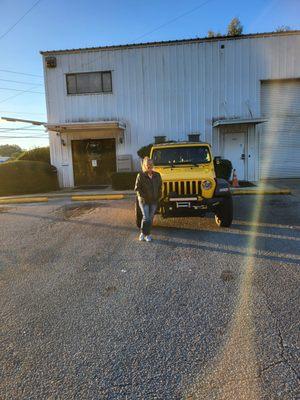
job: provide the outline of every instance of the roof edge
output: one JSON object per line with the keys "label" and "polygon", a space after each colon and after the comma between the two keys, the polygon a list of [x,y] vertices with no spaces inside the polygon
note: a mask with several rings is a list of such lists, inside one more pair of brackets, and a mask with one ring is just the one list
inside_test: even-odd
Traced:
{"label": "roof edge", "polygon": [[86,130],[101,129],[116,129],[125,130],[127,125],[123,122],[116,120],[100,120],[98,121],[76,122],[55,123],[51,122],[46,123],[46,128],[50,131],[56,131],[79,130],[83,130],[88,129]]}
{"label": "roof edge", "polygon": [[149,42],[135,43],[119,45],[114,45],[93,47],[59,50],[54,50],[40,51],[41,56],[42,55],[58,54],[69,53],[89,52],[104,51],[121,50],[125,49],[145,47],[166,46],[170,45],[187,44],[206,42],[212,42],[228,40],[235,40],[251,38],[257,38],[279,36],[291,36],[295,35],[300,34],[300,30],[292,30],[294,31],[274,32],[255,33],[233,36],[226,36],[228,35],[214,37],[210,38],[206,37],[198,38],[182,39],[165,41]]}

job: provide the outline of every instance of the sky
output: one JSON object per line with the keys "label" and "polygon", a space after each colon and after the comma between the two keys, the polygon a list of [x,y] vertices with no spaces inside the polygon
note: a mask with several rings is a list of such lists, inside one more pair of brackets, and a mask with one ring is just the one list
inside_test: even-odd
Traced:
{"label": "sky", "polygon": [[[0,0],[1,11],[0,20],[0,117],[4,116],[43,121],[47,120],[44,90],[42,60],[39,50],[49,50],[169,40],[200,37],[206,37],[208,30],[225,33],[228,24],[233,17],[238,17],[244,28],[242,33],[270,32],[281,26],[288,26],[292,29],[300,29],[300,0],[253,0],[249,1],[233,0],[187,0],[183,1],[161,0],[46,0]],[[41,127],[34,127],[21,123],[10,123],[0,120],[0,144],[17,144],[23,148],[31,148],[48,145],[48,136]]]}

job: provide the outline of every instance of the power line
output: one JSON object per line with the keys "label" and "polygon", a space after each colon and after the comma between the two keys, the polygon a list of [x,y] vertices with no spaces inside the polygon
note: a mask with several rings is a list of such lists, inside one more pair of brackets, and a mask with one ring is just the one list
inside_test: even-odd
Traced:
{"label": "power line", "polygon": [[[133,42],[142,38],[174,22],[181,18],[194,12],[207,4],[214,0],[207,0],[205,1],[196,7],[193,8],[178,16],[167,21],[163,24],[152,30],[145,33],[146,34],[141,35],[133,40]],[[97,60],[95,57],[95,59],[84,65],[87,66],[88,66],[92,64],[97,61],[98,61],[98,57]]]}
{"label": "power line", "polygon": [[28,129],[18,130],[12,130],[6,129],[8,130],[2,129],[0,130],[0,134],[4,134],[6,133],[10,135],[14,135],[14,134],[18,135],[21,134],[28,135],[26,134],[32,135],[34,134],[39,135],[45,136],[43,135],[48,135],[48,132],[41,130]]}
{"label": "power line", "polygon": [[5,139],[44,139],[49,140],[49,138],[48,137],[44,137],[30,136],[25,136],[27,137],[21,136],[0,136],[0,140]]}
{"label": "power line", "polygon": [[25,133],[21,132],[10,132],[0,131],[0,135],[3,137],[8,137],[13,136],[13,137],[17,136],[17,137],[21,135],[23,137],[30,136],[34,135],[32,136],[44,137],[48,137],[48,133],[46,134],[45,134],[41,132],[29,132]]}
{"label": "power line", "polygon": [[35,129],[37,130],[33,129],[19,130],[15,129],[17,130],[12,130],[1,128],[0,129],[0,133],[10,133],[10,134],[15,132],[19,133],[24,131],[27,132],[29,131],[39,133],[37,134],[42,134],[46,133],[46,131],[39,129],[41,130]]}
{"label": "power line", "polygon": [[23,127],[11,127],[1,126],[0,124],[0,129],[13,130],[32,129],[44,129],[39,126],[35,126],[29,125],[29,126],[27,125]]}
{"label": "power line", "polygon": [[46,115],[46,113],[39,113],[25,112],[21,111],[15,112],[17,111],[0,110],[0,113],[18,114],[31,115]]}
{"label": "power line", "polygon": [[157,31],[166,26],[176,21],[181,18],[194,12],[207,4],[214,0],[207,0],[198,6],[176,17],[169,20],[163,24],[152,30],[145,33],[146,34],[141,35],[134,39],[134,41],[138,40],[152,33]]}
{"label": "power line", "polygon": [[2,135],[6,134],[11,135],[21,135],[19,134],[26,135],[38,135],[45,136],[49,134],[47,132],[39,131],[27,131],[29,130],[23,131],[10,131],[0,130],[0,134]]}
{"label": "power line", "polygon": [[[4,90],[13,91],[23,92],[23,90],[19,89],[10,88],[6,88],[0,87],[0,90]],[[42,94],[46,94],[43,92],[33,91],[27,90],[28,93],[33,93]]]}
{"label": "power line", "polygon": [[0,69],[0,72],[5,72],[15,74],[29,76],[43,78],[43,76],[41,75],[32,74],[28,73],[13,71],[4,69]]}
{"label": "power line", "polygon": [[5,136],[0,135],[0,138],[3,139],[26,139],[30,138],[43,139],[48,139],[49,141],[49,137],[43,136],[35,136],[37,135],[31,136],[33,135],[29,136],[17,136],[13,135]]}
{"label": "power line", "polygon": [[23,135],[24,134],[12,135],[13,134],[6,135],[1,132],[0,135],[0,137],[5,138],[11,138],[18,137],[16,138],[23,137],[21,138],[31,137],[33,136],[39,138],[49,138],[49,136],[36,134]]}
{"label": "power line", "polygon": [[40,2],[42,0],[39,0],[33,4],[18,20],[5,32],[0,36],[0,40],[4,37],[20,22],[31,12],[33,8],[37,6]]}
{"label": "power line", "polygon": [[[8,82],[12,83],[23,84],[32,85],[36,84],[34,82],[30,82],[18,81],[3,79],[0,79],[0,81]],[[40,86],[44,85],[42,84],[42,83],[38,85]]]}
{"label": "power line", "polygon": [[22,134],[22,136],[31,135],[44,136],[48,135],[48,132],[36,131],[32,131],[28,132],[28,130],[26,131],[9,131],[1,130],[0,133],[2,135],[6,134],[11,135],[18,135]]}
{"label": "power line", "polygon": [[16,128],[12,128],[0,127],[0,129],[11,130],[23,130],[34,129],[30,126],[26,125],[27,126],[24,126]]}
{"label": "power line", "polygon": [[5,132],[23,131],[33,131],[38,133],[41,132],[46,132],[46,128],[42,129],[44,128],[37,127],[33,127],[30,125],[31,126],[26,126],[17,128],[13,128],[1,127],[0,125],[0,131]]}
{"label": "power line", "polygon": [[32,132],[24,131],[13,132],[9,131],[0,131],[1,136],[2,135],[7,134],[10,136],[14,136],[17,135],[17,136],[21,134],[23,136],[29,135],[29,136],[33,135],[40,136],[45,136],[49,134],[45,132],[35,131],[37,132],[30,131]]}
{"label": "power line", "polygon": [[28,128],[26,129],[10,129],[0,128],[0,133],[4,133],[6,132],[12,134],[16,133],[17,134],[21,133],[28,134],[26,133],[32,134],[32,132],[34,132],[38,134],[42,134],[47,133],[48,135],[48,131],[41,129]]}
{"label": "power line", "polygon": [[22,91],[22,92],[15,95],[9,97],[0,101],[0,103],[2,103],[12,99],[23,94],[28,92],[29,91],[30,93],[31,89],[37,88],[36,87],[40,85],[36,85],[32,87],[31,87],[27,90]]}
{"label": "power line", "polygon": [[43,137],[49,137],[48,133],[46,134],[44,134],[40,132],[35,133],[33,132],[20,132],[16,133],[6,132],[0,132],[0,136],[3,137],[20,137],[18,136],[24,137],[28,136]]}

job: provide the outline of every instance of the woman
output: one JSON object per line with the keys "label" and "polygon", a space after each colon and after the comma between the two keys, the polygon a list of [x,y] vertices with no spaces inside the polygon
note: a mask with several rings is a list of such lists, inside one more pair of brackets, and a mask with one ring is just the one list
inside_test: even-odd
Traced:
{"label": "woman", "polygon": [[135,189],[134,189],[137,193],[138,201],[141,211],[143,217],[141,224],[141,230],[139,238],[140,241],[146,240],[149,243],[152,239],[151,234],[150,236],[153,218],[158,205],[158,202],[161,196],[162,184],[162,180],[160,174],[154,171],[153,170],[153,162],[151,158],[145,157],[142,163],[142,172],[138,174],[135,185]]}

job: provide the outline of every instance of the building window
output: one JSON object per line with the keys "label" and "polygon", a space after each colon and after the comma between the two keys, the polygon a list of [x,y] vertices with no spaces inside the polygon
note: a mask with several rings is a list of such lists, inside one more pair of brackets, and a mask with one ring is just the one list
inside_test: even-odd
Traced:
{"label": "building window", "polygon": [[66,75],[67,85],[67,94],[79,94],[102,93],[112,93],[112,80],[111,71],[102,71],[100,72],[79,73],[69,74]]}

